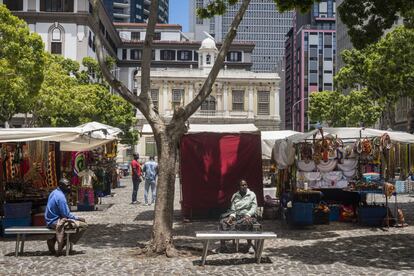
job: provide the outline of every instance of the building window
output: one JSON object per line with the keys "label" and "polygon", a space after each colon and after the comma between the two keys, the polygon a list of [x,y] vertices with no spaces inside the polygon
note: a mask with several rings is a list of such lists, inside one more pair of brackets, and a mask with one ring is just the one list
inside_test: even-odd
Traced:
{"label": "building window", "polygon": [[157,154],[157,150],[155,141],[154,137],[145,137],[145,155],[148,156],[156,156]]}
{"label": "building window", "polygon": [[[196,0],[196,9],[204,8],[203,7],[203,0]],[[196,24],[201,25],[203,24],[203,19],[197,16],[196,17]],[[211,20],[215,20],[213,19],[215,18],[211,19]]]}
{"label": "building window", "polygon": [[161,40],[161,33],[159,32],[155,32],[154,35],[153,40]]}
{"label": "building window", "polygon": [[227,61],[232,62],[241,62],[242,60],[242,53],[237,51],[232,51],[227,54]]}
{"label": "building window", "polygon": [[12,11],[22,11],[23,9],[23,0],[3,0],[3,4],[6,5],[7,8]]}
{"label": "building window", "polygon": [[235,111],[244,111],[244,91],[240,90],[234,90],[236,91],[232,91],[232,110]]}
{"label": "building window", "polygon": [[58,55],[62,55],[62,43],[60,42],[51,42],[51,53],[54,54]]}
{"label": "building window", "polygon": [[211,111],[215,111],[216,109],[216,100],[213,96],[209,95],[203,102],[201,106],[201,110]]}
{"label": "building window", "polygon": [[175,110],[175,108],[181,105],[183,101],[183,97],[184,91],[183,89],[173,89],[172,92],[172,109]]}
{"label": "building window", "polygon": [[192,51],[182,50],[183,51],[178,51],[178,56],[177,54],[178,60],[187,61],[191,61],[192,59]]}
{"label": "building window", "polygon": [[173,50],[161,50],[160,52],[161,56],[161,60],[175,60],[175,51]]}
{"label": "building window", "polygon": [[74,12],[74,0],[40,0],[40,11],[49,12]]}
{"label": "building window", "polygon": [[270,92],[266,91],[259,91],[258,94],[258,109],[257,114],[260,115],[269,115],[270,113]]}
{"label": "building window", "polygon": [[57,26],[55,26],[50,29],[49,30],[49,34],[51,38],[50,51],[52,54],[61,55],[63,54],[63,33],[62,29]]}
{"label": "building window", "polygon": [[140,32],[131,32],[131,40],[140,40]]}
{"label": "building window", "polygon": [[158,113],[159,109],[159,90],[157,89],[151,89],[150,94],[151,92],[151,97],[154,107],[154,108]]}
{"label": "building window", "polygon": [[206,56],[206,62],[207,66],[209,64],[211,64],[211,56],[212,55],[208,54]]}
{"label": "building window", "polygon": [[122,49],[122,60],[126,60],[127,58],[127,49]]}
{"label": "building window", "polygon": [[133,60],[141,60],[142,58],[142,51],[137,49],[131,49],[130,52],[130,59]]}

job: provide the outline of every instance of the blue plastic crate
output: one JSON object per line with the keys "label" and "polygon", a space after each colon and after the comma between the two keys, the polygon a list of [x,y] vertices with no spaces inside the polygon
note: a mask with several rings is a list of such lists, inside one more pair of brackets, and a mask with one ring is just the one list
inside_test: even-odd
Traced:
{"label": "blue plastic crate", "polygon": [[20,203],[5,203],[4,206],[4,216],[7,218],[25,218],[31,216],[32,202],[22,202]]}
{"label": "blue plastic crate", "polygon": [[311,203],[307,203],[295,202],[290,210],[288,218],[288,223],[294,225],[302,226],[311,225],[313,224],[313,211],[314,205]]}
{"label": "blue plastic crate", "polygon": [[4,237],[13,237],[16,235],[5,235],[4,233],[4,229],[15,226],[31,226],[31,217],[29,216],[30,217],[18,218],[3,218],[2,221],[2,230],[1,232]]}
{"label": "blue plastic crate", "polygon": [[387,208],[383,206],[373,206],[369,207],[359,207],[358,210],[358,220],[359,224],[367,226],[382,226],[387,213]]}
{"label": "blue plastic crate", "polygon": [[340,208],[341,207],[333,205],[335,206],[329,206],[330,210],[329,219],[331,221],[339,221],[340,213]]}

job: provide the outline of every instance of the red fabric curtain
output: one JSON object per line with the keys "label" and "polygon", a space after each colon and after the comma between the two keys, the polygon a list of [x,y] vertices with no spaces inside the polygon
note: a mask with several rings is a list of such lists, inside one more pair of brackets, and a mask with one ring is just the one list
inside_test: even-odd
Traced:
{"label": "red fabric curtain", "polygon": [[224,210],[230,207],[231,196],[238,190],[238,184],[241,179],[245,179],[248,183],[249,189],[255,192],[259,206],[263,205],[262,163],[261,156],[261,146],[260,135],[256,134],[233,134],[211,133],[200,133],[196,134],[189,134],[182,136],[180,149],[182,194],[182,210],[185,217],[194,216],[204,216],[211,214],[211,210]]}

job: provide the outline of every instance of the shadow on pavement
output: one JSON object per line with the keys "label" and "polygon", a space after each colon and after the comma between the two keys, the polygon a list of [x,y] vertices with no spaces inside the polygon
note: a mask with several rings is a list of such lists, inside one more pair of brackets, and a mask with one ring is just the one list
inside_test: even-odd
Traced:
{"label": "shadow on pavement", "polygon": [[[134,221],[152,221],[154,218],[154,210],[146,210],[148,211],[143,211],[138,214],[135,218]],[[173,217],[174,221],[181,221],[181,211],[179,210],[174,210]],[[153,205],[150,206],[153,208]]]}
{"label": "shadow on pavement", "polygon": [[[17,257],[33,257],[46,256],[57,257],[53,254],[52,254],[46,249],[43,251],[28,251],[23,253],[19,253],[19,256]],[[86,253],[84,251],[80,251],[74,250],[68,255],[72,256],[77,255],[82,255]],[[6,254],[3,256],[14,257],[15,257],[15,252],[11,252]],[[58,257],[66,257],[63,252],[63,255],[59,256]],[[65,250],[62,251],[65,252]]]}
{"label": "shadow on pavement", "polygon": [[[252,264],[256,264],[256,260],[254,257],[246,258],[237,258],[223,259],[219,259],[209,260],[207,255],[207,259],[205,265],[212,266],[228,266],[241,265]],[[267,257],[262,257],[261,260],[260,264],[272,264],[272,261]],[[201,260],[196,260],[192,262],[194,266],[200,266],[201,264]]]}
{"label": "shadow on pavement", "polygon": [[340,238],[333,241],[319,241],[311,245],[297,246],[291,246],[280,248],[267,248],[266,250],[268,255],[280,258],[280,257],[294,261],[299,261],[305,264],[314,265],[326,265],[336,263],[343,263],[354,266],[367,267],[372,267],[384,269],[403,270],[410,270],[414,269],[414,260],[412,253],[414,250],[414,242],[413,244],[414,235],[410,234],[394,234],[390,235],[372,235],[365,236]]}
{"label": "shadow on pavement", "polygon": [[83,237],[78,243],[85,247],[100,248],[129,248],[136,247],[138,242],[145,242],[150,239],[152,226],[150,225],[128,224],[89,224],[87,229]]}

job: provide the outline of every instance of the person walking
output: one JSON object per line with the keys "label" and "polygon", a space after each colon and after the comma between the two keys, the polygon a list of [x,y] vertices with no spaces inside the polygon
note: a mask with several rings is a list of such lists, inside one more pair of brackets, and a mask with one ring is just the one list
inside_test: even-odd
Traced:
{"label": "person walking", "polygon": [[131,163],[132,179],[133,186],[132,199],[131,204],[135,204],[139,202],[137,202],[137,197],[138,189],[139,185],[142,180],[142,173],[141,166],[139,163],[139,154],[135,153],[133,155],[133,159]]}
{"label": "person walking", "polygon": [[[150,205],[155,202],[156,196],[156,181],[158,173],[158,165],[156,161],[154,160],[154,156],[151,156],[148,161],[144,164],[143,169],[143,171],[145,179],[145,186],[144,197],[145,205]],[[152,196],[152,200],[149,204],[148,198],[149,188],[151,187]]]}

